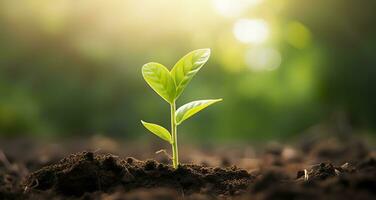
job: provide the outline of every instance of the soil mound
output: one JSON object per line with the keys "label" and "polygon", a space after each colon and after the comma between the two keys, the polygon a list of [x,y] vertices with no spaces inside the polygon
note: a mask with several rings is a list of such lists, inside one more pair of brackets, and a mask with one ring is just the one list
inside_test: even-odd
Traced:
{"label": "soil mound", "polygon": [[33,190],[48,191],[66,196],[81,196],[86,193],[101,191],[108,192],[118,190],[128,191],[135,190],[139,188],[167,188],[172,189],[186,195],[196,193],[225,196],[239,194],[246,189],[255,178],[246,171],[235,167],[229,168],[217,168],[205,167],[197,165],[183,165],[175,170],[171,166],[159,163],[153,160],[141,161],[131,158],[123,159],[109,154],[105,155],[101,155],[90,152],[82,152],[84,153],[73,154],[52,165],[47,166],[31,174],[26,178],[25,185],[25,191]]}

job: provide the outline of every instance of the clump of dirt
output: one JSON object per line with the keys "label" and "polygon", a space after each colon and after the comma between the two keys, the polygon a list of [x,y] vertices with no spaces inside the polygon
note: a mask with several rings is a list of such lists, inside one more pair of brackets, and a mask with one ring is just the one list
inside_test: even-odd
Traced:
{"label": "clump of dirt", "polygon": [[264,174],[259,175],[251,186],[249,191],[238,199],[279,199],[283,200],[296,199],[363,199],[374,199],[376,196],[376,160],[373,158],[369,158],[359,163],[356,167],[348,163],[346,163],[341,166],[336,166],[331,163],[322,163],[311,166],[311,168],[298,171],[296,179],[290,179],[283,174],[285,173],[278,173],[274,171],[265,172]]}
{"label": "clump of dirt", "polygon": [[73,154],[52,165],[44,167],[28,176],[25,182],[25,191],[49,191],[60,195],[69,196],[80,196],[86,193],[99,191],[108,192],[113,191],[120,188],[125,191],[129,191],[141,188],[155,188],[160,187],[173,189],[185,195],[196,193],[227,196],[239,194],[246,189],[255,178],[246,171],[235,167],[229,168],[217,168],[205,167],[197,165],[182,165],[176,170],[169,166],[152,160],[140,161],[130,157],[125,159],[120,158],[109,154],[105,155],[101,155],[90,152],[82,152],[84,153]]}
{"label": "clump of dirt", "polygon": [[20,187],[20,183],[23,177],[28,173],[27,170],[24,165],[21,165],[17,163],[11,163],[7,158],[4,153],[0,150],[0,199],[19,199],[20,196],[22,196],[22,188]]}
{"label": "clump of dirt", "polygon": [[20,193],[22,193],[19,188],[18,185],[20,178],[17,174],[13,173],[7,173],[2,171],[5,169],[1,169],[0,172],[0,199],[14,199],[18,197]]}

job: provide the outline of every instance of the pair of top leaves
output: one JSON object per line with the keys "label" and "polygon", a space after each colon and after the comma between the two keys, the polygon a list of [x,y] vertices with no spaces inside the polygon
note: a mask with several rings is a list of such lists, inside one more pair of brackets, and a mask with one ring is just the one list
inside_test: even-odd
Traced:
{"label": "pair of top leaves", "polygon": [[[189,53],[180,59],[174,66],[171,71],[161,64],[153,62],[145,64],[142,68],[142,74],[145,80],[154,91],[170,104],[175,104],[175,102],[182,93],[190,81],[208,60],[210,55],[210,49],[199,49]],[[184,105],[177,110],[175,114],[175,123],[178,125],[196,113],[216,102],[223,100],[221,99],[213,99],[209,100],[200,100],[191,102]],[[158,125],[144,122],[142,122],[146,128],[163,139],[172,142],[168,131],[164,128]],[[158,134],[155,132],[163,132],[162,134]]]}

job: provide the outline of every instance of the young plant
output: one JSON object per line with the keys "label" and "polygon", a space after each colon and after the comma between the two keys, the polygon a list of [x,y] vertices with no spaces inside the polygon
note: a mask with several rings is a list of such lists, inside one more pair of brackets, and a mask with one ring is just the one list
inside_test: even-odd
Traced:
{"label": "young plant", "polygon": [[166,129],[159,125],[142,121],[141,121],[145,128],[162,139],[170,143],[172,147],[172,157],[173,167],[177,168],[179,164],[177,136],[177,126],[195,114],[213,104],[222,100],[222,99],[199,100],[188,103],[176,110],[176,101],[182,93],[190,81],[208,60],[210,55],[210,49],[199,49],[189,53],[180,59],[174,66],[171,71],[161,64],[152,62],[143,65],[142,70],[142,74],[145,80],[153,90],[169,103],[171,112],[171,133]]}

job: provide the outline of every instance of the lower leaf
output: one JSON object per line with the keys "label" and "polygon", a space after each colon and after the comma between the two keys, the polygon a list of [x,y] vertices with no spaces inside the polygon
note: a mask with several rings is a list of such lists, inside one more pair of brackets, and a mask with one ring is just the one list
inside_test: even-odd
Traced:
{"label": "lower leaf", "polygon": [[172,143],[171,135],[168,130],[161,126],[156,124],[150,123],[145,122],[141,120],[141,122],[144,126],[147,129],[151,132],[159,137],[164,140],[170,142],[168,143]]}

